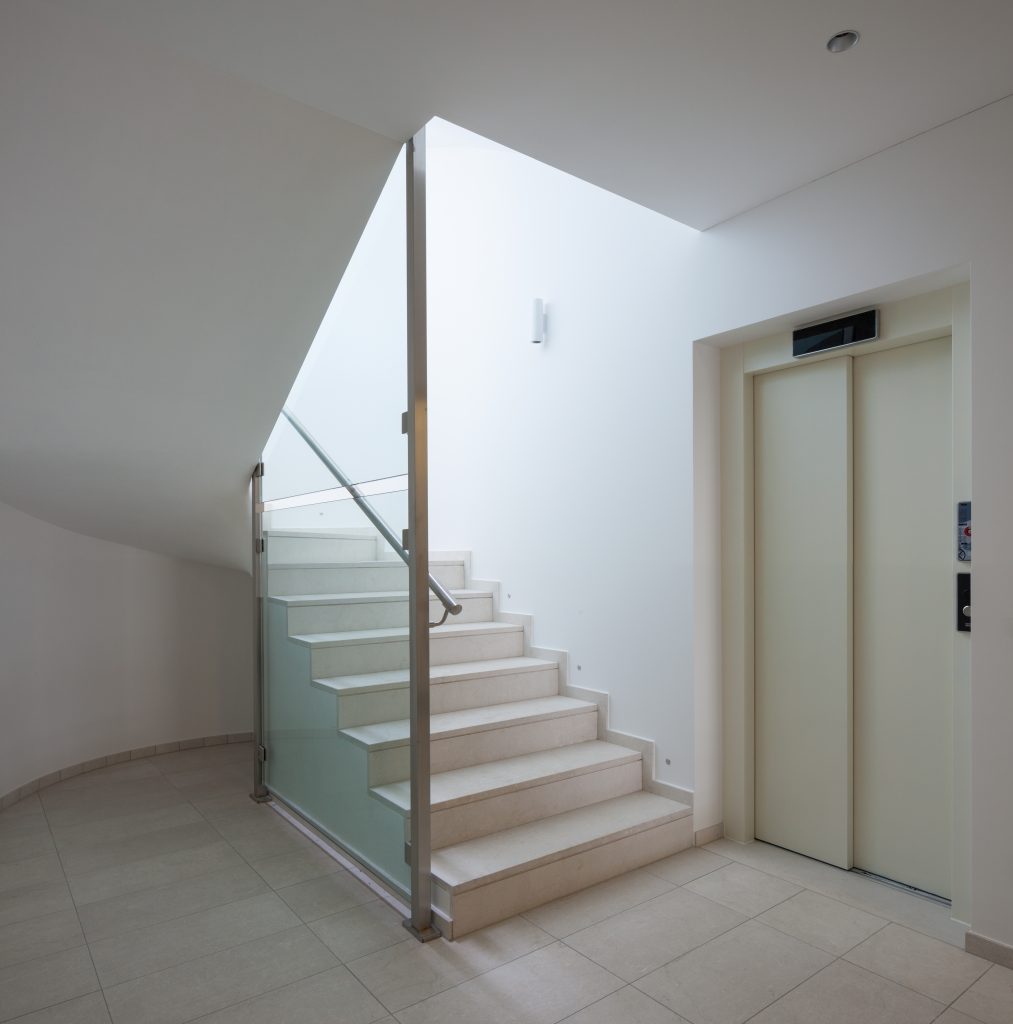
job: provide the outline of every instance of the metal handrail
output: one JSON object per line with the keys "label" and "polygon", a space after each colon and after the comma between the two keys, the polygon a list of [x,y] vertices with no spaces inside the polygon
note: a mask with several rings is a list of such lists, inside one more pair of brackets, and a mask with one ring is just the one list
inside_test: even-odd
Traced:
{"label": "metal handrail", "polygon": [[[288,408],[283,408],[282,414],[323,464],[350,496],[387,542],[405,563],[409,563],[409,553],[393,530],[373,507],[297,417]],[[445,610],[442,619],[437,623],[430,623],[430,626],[442,625],[449,615],[458,615],[463,608],[449,592],[432,574],[428,573],[429,588],[441,602]]]}

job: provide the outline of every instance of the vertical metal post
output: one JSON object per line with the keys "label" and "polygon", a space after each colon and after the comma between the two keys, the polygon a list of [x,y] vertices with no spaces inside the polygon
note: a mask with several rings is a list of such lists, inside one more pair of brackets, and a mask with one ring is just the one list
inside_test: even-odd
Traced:
{"label": "vertical metal post", "polygon": [[428,941],[440,935],[433,925],[431,899],[430,742],[430,677],[428,549],[427,345],[426,270],[425,128],[406,145],[407,302],[408,448],[408,511],[410,658],[410,833],[409,858],[411,889],[411,917],[403,923],[420,941]]}
{"label": "vertical metal post", "polygon": [[264,465],[261,461],[254,469],[252,476],[252,536],[253,624],[254,659],[253,664],[254,702],[254,768],[251,798],[257,802],[266,802],[271,798],[264,781],[265,746],[264,741],[264,706],[263,580],[262,565],[264,549],[262,504]]}

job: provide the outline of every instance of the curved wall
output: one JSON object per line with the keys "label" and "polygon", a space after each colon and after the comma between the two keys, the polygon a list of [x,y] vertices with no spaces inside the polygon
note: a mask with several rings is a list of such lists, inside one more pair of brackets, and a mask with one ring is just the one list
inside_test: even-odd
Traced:
{"label": "curved wall", "polygon": [[113,753],[198,737],[240,734],[252,728],[251,579],[242,572],[178,560],[67,531],[0,503],[0,795],[52,772]]}

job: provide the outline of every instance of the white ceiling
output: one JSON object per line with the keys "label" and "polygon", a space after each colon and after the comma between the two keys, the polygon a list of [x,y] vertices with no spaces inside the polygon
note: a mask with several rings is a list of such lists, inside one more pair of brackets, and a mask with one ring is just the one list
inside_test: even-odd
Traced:
{"label": "white ceiling", "polygon": [[[59,0],[65,7],[89,10],[115,25],[399,141],[436,114],[700,229],[1013,92],[1013,61],[1009,56],[1013,11],[1011,0],[481,0],[214,0]],[[850,53],[831,55],[823,48],[828,36],[847,27],[860,30],[862,42]]]}

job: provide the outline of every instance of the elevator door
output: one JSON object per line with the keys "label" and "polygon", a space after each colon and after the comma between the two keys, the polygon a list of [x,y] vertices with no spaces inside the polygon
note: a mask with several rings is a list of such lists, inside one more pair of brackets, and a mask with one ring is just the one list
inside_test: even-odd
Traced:
{"label": "elevator door", "polygon": [[952,435],[950,342],[948,338],[855,357],[849,355],[758,376],[754,382],[756,837],[843,867],[854,866],[948,897],[952,825],[953,547]]}
{"label": "elevator door", "polygon": [[855,358],[854,365],[854,757],[854,866],[948,897],[950,893],[953,756],[952,736],[954,603],[952,565],[955,541],[952,471],[951,346],[947,338]]}

